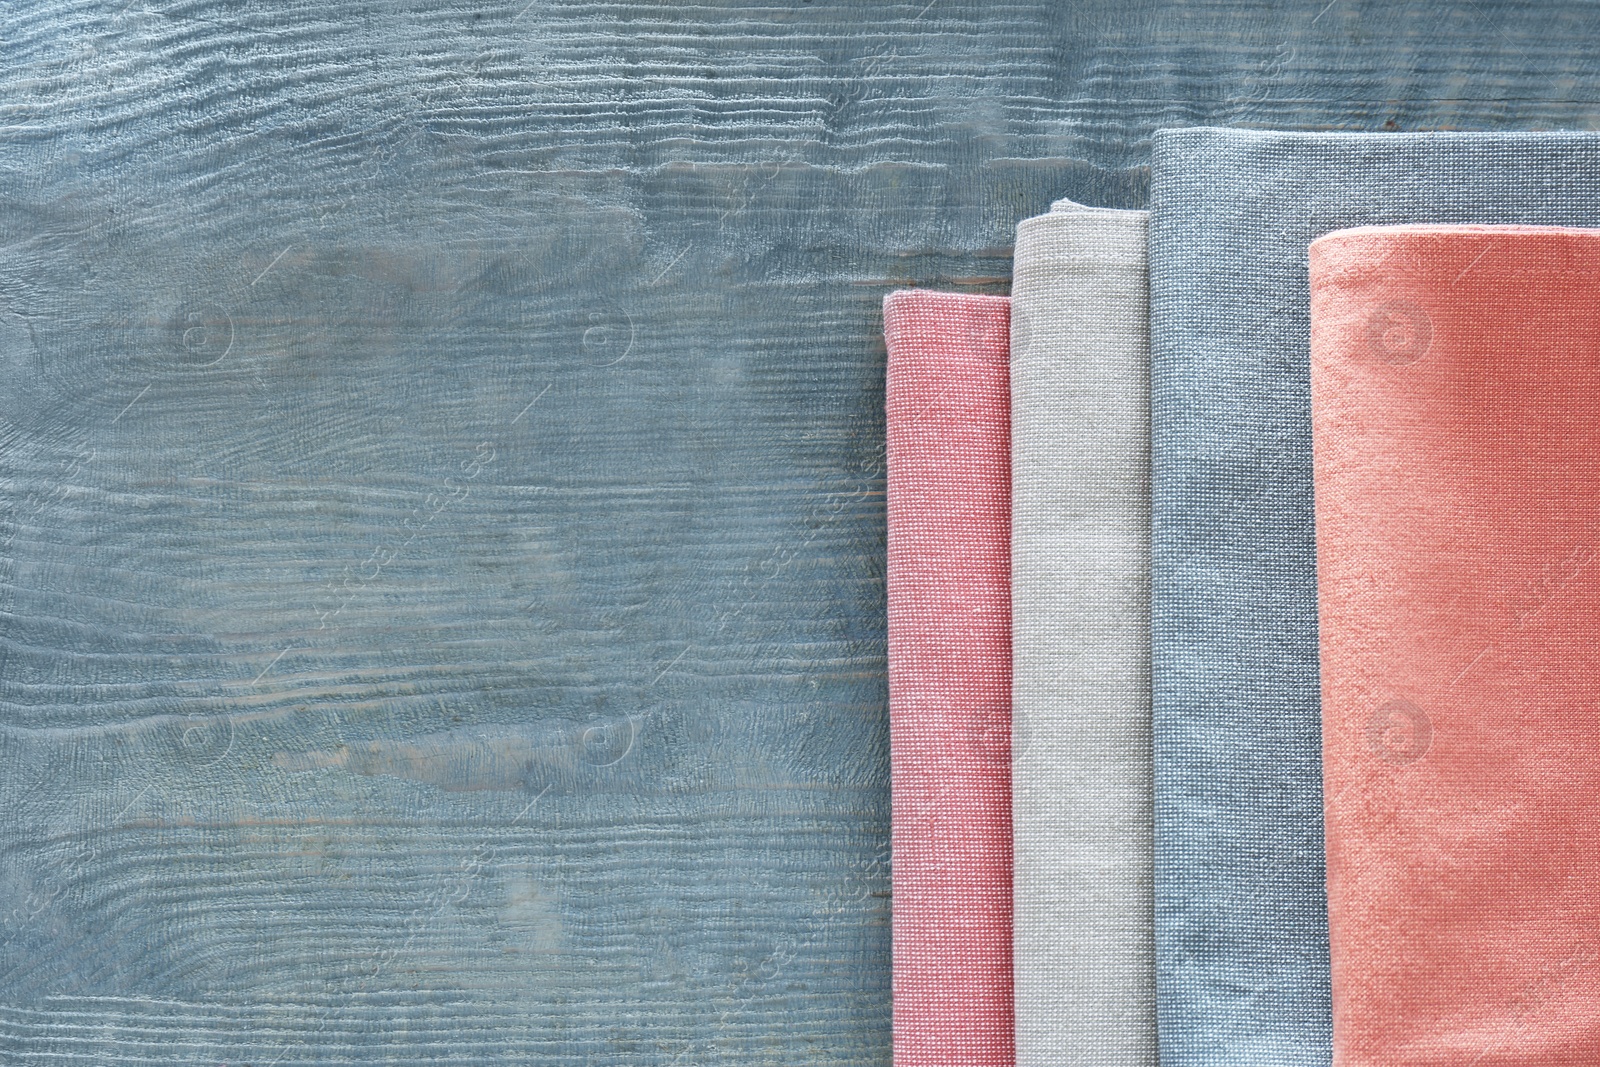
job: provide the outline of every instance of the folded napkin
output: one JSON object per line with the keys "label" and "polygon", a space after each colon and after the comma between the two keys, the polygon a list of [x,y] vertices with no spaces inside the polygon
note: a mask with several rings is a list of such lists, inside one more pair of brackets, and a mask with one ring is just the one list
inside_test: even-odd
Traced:
{"label": "folded napkin", "polygon": [[1600,1064],[1600,859],[1592,835],[1600,820],[1600,581],[1600,231],[1528,227],[1405,226],[1341,230],[1311,245],[1311,336],[1327,844],[1335,1059],[1343,1067],[1541,1067]]}
{"label": "folded napkin", "polygon": [[1012,1002],[1010,733],[1011,705],[1009,299],[904,290],[890,295],[883,306],[887,347],[888,634],[893,818],[893,1061],[900,1067],[1013,1064],[1015,1058]]}
{"label": "folded napkin", "polygon": [[1600,140],[1591,134],[1316,134],[1194,129],[1158,133],[1152,169],[1151,270],[1152,358],[1152,660],[1155,772],[1155,882],[1158,1008],[1163,1066],[1326,1065],[1332,1056],[1324,869],[1309,391],[1307,245],[1323,232],[1358,225],[1401,222],[1600,223]]}
{"label": "folded napkin", "polygon": [[1026,1067],[1154,1067],[1155,1039],[1150,812],[1148,310],[1145,212],[1094,209],[1064,201],[1018,227],[1012,297],[1012,448],[1014,942],[1018,1062]]}

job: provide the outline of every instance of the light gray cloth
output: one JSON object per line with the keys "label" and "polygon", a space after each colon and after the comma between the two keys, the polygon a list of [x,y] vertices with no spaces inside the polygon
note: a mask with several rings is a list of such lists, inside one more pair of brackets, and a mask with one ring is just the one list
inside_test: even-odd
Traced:
{"label": "light gray cloth", "polygon": [[1151,754],[1149,704],[1149,550],[1147,212],[1087,208],[1064,200],[1018,226],[1012,304],[1014,755],[1014,964],[1018,1062],[1021,1067],[1146,1067],[1156,1062],[1152,896]]}

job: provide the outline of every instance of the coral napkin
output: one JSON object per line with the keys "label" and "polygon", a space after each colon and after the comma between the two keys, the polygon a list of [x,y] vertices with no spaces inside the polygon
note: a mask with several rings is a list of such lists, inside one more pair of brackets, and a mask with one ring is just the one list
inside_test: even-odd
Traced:
{"label": "coral napkin", "polygon": [[1014,753],[1013,770],[1015,957],[1018,1063],[1026,1067],[1153,1067],[1156,1053],[1151,869],[1149,649],[1149,454],[1147,212],[1088,208],[1062,200],[1048,214],[1023,221],[1018,229],[1012,299]]}
{"label": "coral napkin", "polygon": [[1009,299],[903,290],[889,295],[884,306],[887,363],[888,618],[893,828],[893,1057],[897,1067],[999,1067],[1013,1063],[1010,744],[1011,706]]}
{"label": "coral napkin", "polygon": [[1600,464],[1600,231],[1529,227],[1407,226],[1352,229],[1331,234],[1310,245],[1311,340],[1327,849],[1335,1062],[1346,1067],[1547,1067],[1600,1064],[1600,857],[1593,836],[1600,819]]}
{"label": "coral napkin", "polygon": [[1592,134],[1341,134],[1194,129],[1158,132],[1152,166],[1151,271],[1152,391],[1152,637],[1157,993],[1162,1067],[1324,1067],[1332,1057],[1324,851],[1309,387],[1307,246],[1328,231],[1360,225],[1421,222],[1589,225],[1600,223],[1600,139]]}

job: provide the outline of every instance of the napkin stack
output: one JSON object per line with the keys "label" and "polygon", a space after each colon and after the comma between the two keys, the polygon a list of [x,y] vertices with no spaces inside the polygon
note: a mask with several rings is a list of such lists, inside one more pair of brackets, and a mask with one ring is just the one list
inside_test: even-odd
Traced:
{"label": "napkin stack", "polygon": [[[891,455],[924,457],[890,468],[891,715],[895,723],[896,1061],[1216,1067],[1524,1067],[1600,1063],[1600,855],[1585,837],[1600,808],[1600,592],[1600,230],[1600,137],[1586,134],[1339,134],[1190,129],[1156,135],[1149,213],[1061,203],[1018,226],[1012,298],[892,294],[888,302]],[[970,325],[1009,314],[1009,381]],[[1010,760],[985,778],[964,751],[1009,729]],[[914,728],[935,704],[991,719],[964,729]],[[1008,971],[972,939],[979,928],[1012,946]],[[1009,455],[1010,499],[992,487],[997,454]],[[1008,790],[1009,824],[993,815],[994,789]],[[1008,894],[988,862],[1010,855]],[[908,388],[912,354],[929,381]],[[931,864],[938,877],[900,894]],[[1009,530],[1009,568],[994,555]],[[937,676],[906,666],[938,658]],[[1008,643],[992,630],[1009,613]]]}

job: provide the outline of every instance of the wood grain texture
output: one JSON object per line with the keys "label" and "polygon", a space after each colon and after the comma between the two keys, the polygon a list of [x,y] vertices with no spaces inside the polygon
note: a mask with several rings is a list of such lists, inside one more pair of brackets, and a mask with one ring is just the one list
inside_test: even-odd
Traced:
{"label": "wood grain texture", "polygon": [[193,0],[19,0],[0,12],[0,888],[0,1060],[26,1064],[860,1064],[889,1062],[887,735],[884,682],[881,295],[897,284],[1005,291],[1013,226],[1056,198],[1142,207],[1149,131],[1194,122],[1362,128],[1592,127],[1600,107],[1592,4],[1207,2],[655,4],[574,0],[474,4]]}

